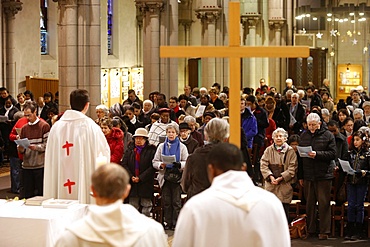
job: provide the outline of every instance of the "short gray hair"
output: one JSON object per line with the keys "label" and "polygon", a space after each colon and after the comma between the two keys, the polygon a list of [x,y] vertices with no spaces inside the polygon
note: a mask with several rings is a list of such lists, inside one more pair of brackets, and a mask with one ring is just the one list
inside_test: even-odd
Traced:
{"label": "short gray hair", "polygon": [[177,123],[169,123],[168,125],[167,123],[166,129],[166,133],[168,129],[175,129],[176,133],[179,134],[179,127]]}
{"label": "short gray hair", "polygon": [[272,136],[272,138],[273,140],[278,133],[282,133],[285,139],[289,138],[288,137],[288,134],[286,130],[282,128],[277,128],[277,129],[273,131]]}
{"label": "short gray hair", "polygon": [[353,116],[359,114],[362,116],[364,115],[363,110],[360,108],[356,108],[353,112]]}
{"label": "short gray hair", "polygon": [[330,113],[328,109],[324,108],[322,109],[321,110],[321,114],[323,115],[330,116]]}
{"label": "short gray hair", "polygon": [[225,142],[223,141],[229,137],[229,131],[230,127],[226,120],[225,120],[218,118],[212,118],[207,124],[204,130],[205,136],[207,137],[207,141],[214,143]]}
{"label": "short gray hair", "polygon": [[295,92],[293,90],[289,89],[288,91],[287,89],[286,95],[291,95]]}
{"label": "short gray hair", "polygon": [[108,115],[109,111],[108,107],[102,104],[97,106],[96,105],[96,110],[104,110],[102,111],[106,114],[104,115]]}
{"label": "short gray hair", "polygon": [[184,118],[184,122],[187,123],[195,123],[196,121],[196,119],[192,116],[187,116]]}
{"label": "short gray hair", "polygon": [[[292,92],[291,97],[296,96],[299,100],[300,97],[298,93],[293,93]],[[289,90],[288,89],[288,91],[289,91]]]}
{"label": "short gray hair", "polygon": [[143,106],[145,103],[149,103],[153,108],[153,102],[150,100],[148,99],[143,101]]}
{"label": "short gray hair", "polygon": [[310,113],[307,117],[306,121],[308,122],[306,123],[315,121],[317,122],[321,122],[320,116],[316,113]]}
{"label": "short gray hair", "polygon": [[110,164],[99,166],[93,173],[91,179],[93,187],[99,197],[110,199],[117,199],[115,200],[121,199],[126,190],[127,186],[129,183],[129,176],[126,170],[121,166],[117,164],[111,163]]}

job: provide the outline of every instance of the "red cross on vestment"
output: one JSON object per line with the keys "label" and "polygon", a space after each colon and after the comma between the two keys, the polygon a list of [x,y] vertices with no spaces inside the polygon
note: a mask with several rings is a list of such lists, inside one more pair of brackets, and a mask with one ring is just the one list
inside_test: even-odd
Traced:
{"label": "red cross on vestment", "polygon": [[69,149],[71,147],[73,147],[73,144],[72,143],[68,143],[68,141],[66,141],[66,144],[62,146],[63,149],[66,148],[67,154],[67,156],[69,156],[69,152],[70,154]]}
{"label": "red cross on vestment", "polygon": [[68,193],[71,194],[72,192],[72,186],[75,185],[75,182],[70,181],[70,178],[69,180],[68,178],[66,183],[64,183],[64,187],[68,187]]}

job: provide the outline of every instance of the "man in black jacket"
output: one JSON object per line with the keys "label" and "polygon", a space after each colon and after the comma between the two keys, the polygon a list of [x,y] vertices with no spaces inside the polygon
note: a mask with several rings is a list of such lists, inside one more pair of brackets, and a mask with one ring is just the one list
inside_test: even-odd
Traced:
{"label": "man in black jacket", "polygon": [[308,131],[302,133],[301,137],[300,146],[313,148],[311,152],[306,153],[308,157],[302,157],[302,161],[301,165],[303,170],[303,177],[299,177],[299,181],[302,187],[303,186],[306,199],[306,211],[308,219],[308,231],[311,235],[316,233],[316,205],[318,201],[319,220],[320,224],[319,239],[324,240],[328,239],[331,227],[330,198],[331,186],[332,188],[333,171],[334,167],[332,161],[336,159],[337,149],[335,139],[332,133],[325,128],[322,124],[319,115],[315,113],[312,113],[307,116]]}
{"label": "man in black jacket", "polygon": [[248,108],[249,106],[251,110],[257,121],[257,128],[258,130],[257,135],[254,136],[253,141],[253,148],[252,152],[253,154],[252,163],[254,166],[254,182],[262,182],[262,176],[260,170],[260,165],[259,161],[260,157],[260,149],[265,146],[264,145],[264,140],[266,136],[266,132],[265,130],[269,125],[268,116],[266,111],[258,105],[256,97],[252,95],[249,95],[246,99],[246,104]]}

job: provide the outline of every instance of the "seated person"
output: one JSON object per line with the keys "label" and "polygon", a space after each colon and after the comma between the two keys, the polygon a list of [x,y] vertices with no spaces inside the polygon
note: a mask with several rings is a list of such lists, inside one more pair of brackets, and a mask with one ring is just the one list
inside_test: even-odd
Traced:
{"label": "seated person", "polygon": [[162,226],[153,220],[141,214],[132,206],[128,204],[123,204],[123,200],[127,197],[130,191],[129,176],[124,168],[116,164],[102,165],[92,174],[91,192],[96,201],[96,205],[90,205],[87,216],[68,227],[58,240],[55,247],[92,246],[133,246],[137,247],[152,246],[154,242],[156,246],[167,246],[167,240]]}

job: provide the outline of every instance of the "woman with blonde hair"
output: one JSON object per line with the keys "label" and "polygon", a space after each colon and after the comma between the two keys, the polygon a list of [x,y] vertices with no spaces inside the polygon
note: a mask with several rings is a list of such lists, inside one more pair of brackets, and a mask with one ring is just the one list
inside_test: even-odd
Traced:
{"label": "woman with blonde hair", "polygon": [[268,147],[266,149],[261,159],[261,171],[262,175],[265,180],[265,189],[275,194],[279,198],[283,205],[286,215],[288,221],[289,219],[289,203],[291,202],[293,195],[293,190],[291,184],[292,180],[296,178],[297,166],[297,157],[295,152],[293,148],[286,143],[288,134],[283,128],[278,128],[273,132],[272,136],[274,143]]}

